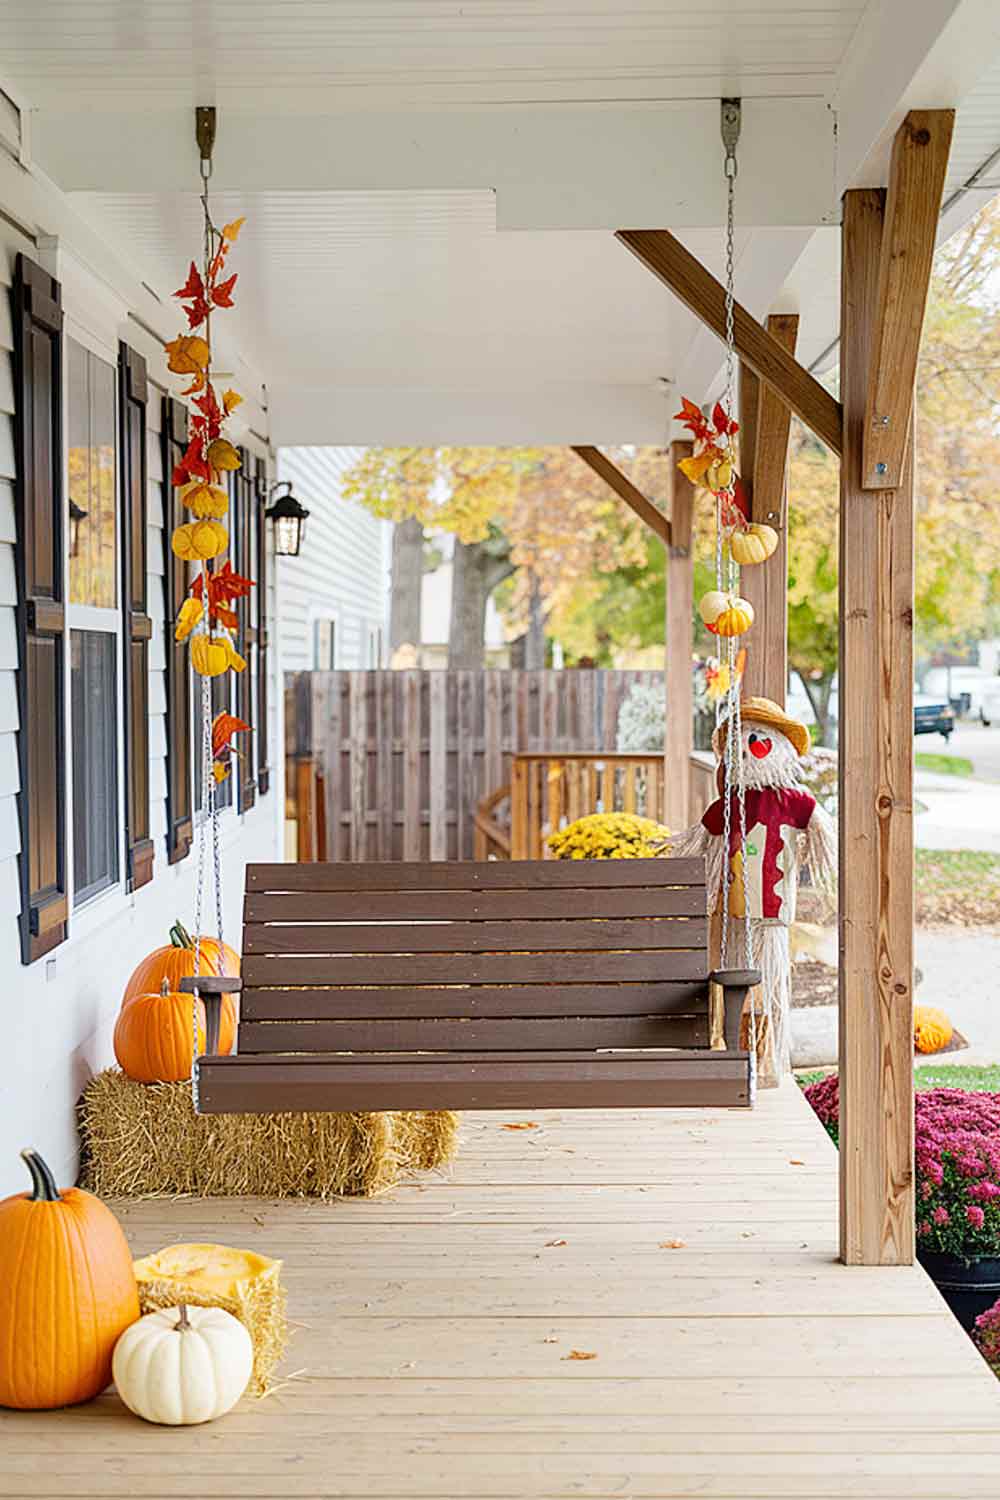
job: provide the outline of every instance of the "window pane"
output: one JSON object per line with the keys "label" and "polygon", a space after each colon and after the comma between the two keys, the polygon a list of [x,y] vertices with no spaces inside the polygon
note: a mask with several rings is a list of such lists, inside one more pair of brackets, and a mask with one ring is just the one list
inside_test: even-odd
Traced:
{"label": "window pane", "polygon": [[79,905],[119,880],[118,800],[117,795],[117,699],[116,666],[117,636],[103,632],[73,631],[71,635],[71,697],[73,768],[74,904]]}
{"label": "window pane", "polygon": [[117,599],[115,478],[115,369],[69,338],[66,342],[67,360],[67,413],[69,490],[70,602],[113,609]]}

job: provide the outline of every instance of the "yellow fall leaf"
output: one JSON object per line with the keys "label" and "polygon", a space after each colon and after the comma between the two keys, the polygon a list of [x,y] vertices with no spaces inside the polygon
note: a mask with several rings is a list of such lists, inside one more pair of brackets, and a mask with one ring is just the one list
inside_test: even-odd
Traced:
{"label": "yellow fall leaf", "polygon": [[168,367],[173,373],[184,374],[202,373],[207,367],[210,357],[210,349],[208,343],[202,338],[196,335],[181,335],[164,345],[168,358]]}
{"label": "yellow fall leaf", "polygon": [[567,1355],[563,1357],[563,1362],[568,1361],[587,1361],[596,1359],[598,1356],[596,1352],[585,1351],[573,1349]]}
{"label": "yellow fall leaf", "polygon": [[245,221],[245,216],[241,216],[223,226],[222,233],[223,238],[226,242],[231,243],[235,242]]}
{"label": "yellow fall leaf", "polygon": [[242,403],[244,398],[234,389],[230,388],[223,393],[222,400],[223,413],[228,416],[238,405]]}
{"label": "yellow fall leaf", "polygon": [[502,1124],[501,1128],[513,1131],[529,1130],[538,1128],[538,1122],[532,1121],[525,1121],[523,1122],[514,1122]]}
{"label": "yellow fall leaf", "polygon": [[175,640],[180,643],[186,640],[194,628],[202,619],[204,611],[201,601],[190,597],[184,601],[178,614],[175,631]]}
{"label": "yellow fall leaf", "polygon": [[715,454],[710,450],[706,453],[685,458],[679,462],[678,467],[692,483],[696,484],[700,481],[714,461]]}

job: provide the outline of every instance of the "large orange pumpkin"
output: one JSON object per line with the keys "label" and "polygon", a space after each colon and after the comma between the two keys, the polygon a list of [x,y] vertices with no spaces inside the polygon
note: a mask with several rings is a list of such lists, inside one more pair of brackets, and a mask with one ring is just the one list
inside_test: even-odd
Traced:
{"label": "large orange pumpkin", "polygon": [[33,1191],[0,1200],[0,1405],[24,1409],[48,1409],[93,1399],[110,1381],[113,1349],[122,1332],[139,1318],[139,1305],[131,1253],[119,1223],[109,1209],[95,1196],[73,1187],[59,1191],[47,1166],[34,1150],[21,1152],[31,1174]]}
{"label": "large orange pumpkin", "polygon": [[[136,996],[124,1005],[116,1022],[113,1041],[116,1058],[127,1076],[140,1083],[175,1082],[190,1078],[192,1066],[193,1017],[192,1007],[193,996],[170,990],[165,978],[159,993]],[[205,1052],[205,1006],[198,1001],[198,1056]]]}
{"label": "large orange pumpkin", "polygon": [[[177,920],[170,930],[170,943],[153,951],[137,965],[125,987],[122,1006],[141,995],[158,995],[165,979],[169,991],[178,991],[181,980],[194,974],[194,939]],[[203,974],[239,976],[240,972],[240,956],[227,944],[220,946],[217,939],[202,935],[200,946],[200,970]],[[219,1048],[220,1054],[228,1054],[232,1049],[236,1035],[237,1007],[233,996],[225,994],[222,999]]]}

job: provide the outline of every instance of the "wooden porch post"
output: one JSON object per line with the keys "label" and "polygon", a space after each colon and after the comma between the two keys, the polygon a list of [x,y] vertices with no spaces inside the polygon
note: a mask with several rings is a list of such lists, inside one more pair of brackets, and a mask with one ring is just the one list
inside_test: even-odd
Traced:
{"label": "wooden porch post", "polygon": [[[839,760],[840,876],[840,1228],[842,1260],[850,1264],[910,1264],[914,1258],[912,966],[913,924],[913,448],[912,399],[917,357],[953,117],[948,111],[910,113],[896,137],[889,192],[867,189],[847,192],[842,207],[841,386],[844,415],[840,523],[840,733]],[[874,463],[869,427],[879,426]],[[883,392],[872,417],[872,388]]]}
{"label": "wooden porch post", "polygon": [[671,479],[670,542],[666,549],[666,655],[665,678],[666,712],[664,805],[664,820],[671,830],[681,830],[690,822],[689,792],[689,767],[693,745],[693,569],[692,532],[694,487],[676,465],[694,450],[691,442],[679,440],[670,444],[668,460]]}
{"label": "wooden porch post", "polygon": [[884,199],[879,190],[857,190],[844,195],[842,241],[841,386],[846,432],[841,471],[840,556],[840,995],[840,1230],[842,1259],[849,1264],[909,1264],[914,1257],[912,969],[912,649],[913,559],[912,450],[908,457],[900,489],[868,492],[861,486],[864,413],[873,338]]}
{"label": "wooden porch post", "polygon": [[[748,642],[743,690],[748,694],[767,697],[784,708],[787,690],[787,590],[788,566],[787,515],[787,465],[791,410],[779,395],[761,382],[746,365],[740,365],[740,471],[749,491],[752,521],[772,526],[780,537],[775,553],[763,563],[746,568],[741,575],[740,591],[755,609],[755,626]],[[794,313],[768,316],[765,330],[792,355],[795,351],[799,319]]]}

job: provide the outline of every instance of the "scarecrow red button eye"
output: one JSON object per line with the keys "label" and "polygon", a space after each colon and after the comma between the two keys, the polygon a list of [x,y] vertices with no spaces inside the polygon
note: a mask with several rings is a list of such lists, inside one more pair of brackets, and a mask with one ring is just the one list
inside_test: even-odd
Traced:
{"label": "scarecrow red button eye", "polygon": [[748,747],[752,755],[756,758],[761,759],[766,757],[770,752],[772,748],[772,742],[770,738],[759,736],[752,731],[748,739]]}

